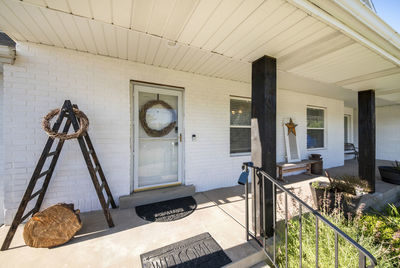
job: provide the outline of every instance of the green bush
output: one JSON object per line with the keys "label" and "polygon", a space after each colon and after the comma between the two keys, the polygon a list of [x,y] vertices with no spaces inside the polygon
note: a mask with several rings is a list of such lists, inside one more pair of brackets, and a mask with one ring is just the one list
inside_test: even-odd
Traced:
{"label": "green bush", "polygon": [[[378,261],[378,267],[391,268],[396,267],[400,267],[400,219],[399,210],[391,205],[385,213],[373,213],[352,217],[344,217],[343,213],[337,209],[329,215],[323,215],[331,222],[371,253]],[[315,216],[309,213],[304,213],[302,219],[302,263],[303,267],[315,267],[315,251],[316,247],[315,240],[316,233],[315,220]],[[335,236],[333,231],[325,224],[319,221],[319,242],[318,267],[334,267],[335,263]],[[296,217],[288,221],[288,267],[299,267],[299,219]],[[339,267],[358,267],[359,256],[357,250],[348,242],[339,236],[338,243],[339,255],[338,253]],[[280,235],[280,241],[278,244],[277,264],[285,268],[285,239],[283,230]],[[280,222],[280,227],[281,231],[283,226]]]}
{"label": "green bush", "polygon": [[363,223],[363,229],[366,234],[375,238],[375,242],[383,245],[389,250],[390,254],[393,258],[397,259],[397,265],[399,265],[395,267],[400,267],[400,209],[393,205],[389,205],[383,213],[376,212],[372,213],[362,216],[361,220]]}
{"label": "green bush", "polygon": [[367,182],[363,180],[357,176],[346,175],[342,175],[344,176],[341,176],[330,178],[330,185],[331,189],[334,189],[340,192],[350,193],[348,194],[356,195],[356,189],[358,188],[368,192],[369,188]]}
{"label": "green bush", "polygon": [[358,189],[364,192],[368,192],[370,190],[366,181],[357,176],[347,175],[342,175],[344,176],[328,177],[329,181],[329,183],[325,182],[317,181],[312,182],[311,186],[314,188],[319,189],[323,189],[340,192],[348,193],[355,196]]}

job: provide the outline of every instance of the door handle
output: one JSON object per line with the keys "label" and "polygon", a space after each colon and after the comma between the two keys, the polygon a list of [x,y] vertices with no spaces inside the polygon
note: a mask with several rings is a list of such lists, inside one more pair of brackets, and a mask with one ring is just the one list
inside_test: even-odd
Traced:
{"label": "door handle", "polygon": [[182,133],[180,133],[179,138],[180,142],[182,142]]}

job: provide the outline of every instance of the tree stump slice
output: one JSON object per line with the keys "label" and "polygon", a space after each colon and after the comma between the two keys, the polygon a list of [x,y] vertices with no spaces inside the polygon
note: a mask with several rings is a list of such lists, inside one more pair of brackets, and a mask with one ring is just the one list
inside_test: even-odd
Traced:
{"label": "tree stump slice", "polygon": [[40,212],[34,214],[24,227],[23,236],[26,245],[37,248],[47,248],[61,245],[67,242],[81,229],[82,225],[79,215],[80,211],[78,210],[74,210],[74,204],[56,204]]}

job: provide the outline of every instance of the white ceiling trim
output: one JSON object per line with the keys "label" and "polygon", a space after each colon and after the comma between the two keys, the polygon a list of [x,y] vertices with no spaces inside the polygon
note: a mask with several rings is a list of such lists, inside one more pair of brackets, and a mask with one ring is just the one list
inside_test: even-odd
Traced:
{"label": "white ceiling trim", "polygon": [[[286,0],[288,1],[297,7],[309,13],[311,12],[311,15],[321,20],[342,32],[346,35],[356,40],[360,43],[369,48],[380,55],[400,67],[400,59],[387,51],[376,44],[379,41],[376,39],[381,37],[375,32],[374,33],[376,37],[375,40],[370,40],[366,38],[362,35],[344,23],[340,21],[328,12],[323,9],[317,5],[312,3],[315,0]],[[335,1],[324,1],[324,4],[332,6],[336,5]],[[399,54],[400,52],[398,46],[396,49]],[[393,45],[390,43],[391,47]]]}
{"label": "white ceiling trim", "polygon": [[[248,62],[239,60],[205,49],[160,37],[154,34],[147,33],[110,24],[101,20],[91,19],[57,10],[19,1],[6,1],[0,0],[6,10],[0,13],[0,22],[12,21],[18,24],[18,31],[10,25],[5,28],[12,29],[16,40],[33,42],[87,52],[94,54],[132,60],[138,62],[161,67],[219,78],[248,83],[249,79],[247,72],[239,71],[251,67]],[[236,68],[230,68],[231,72],[225,72],[224,68],[232,65]],[[20,20],[21,14],[30,20]],[[196,56],[199,62],[194,62],[192,56]],[[129,42],[133,42],[133,46],[129,46]],[[2,20],[3,15],[7,16]],[[113,38],[105,38],[109,36]]]}
{"label": "white ceiling trim", "polygon": [[382,96],[398,93],[400,93],[400,88],[396,88],[398,89],[386,90],[381,90],[376,92],[376,96]]}
{"label": "white ceiling trim", "polygon": [[[392,89],[398,78],[389,81],[378,80],[387,72],[400,72],[393,61],[365,44],[363,39],[353,36],[350,28],[314,5],[315,10],[310,11],[304,7],[299,9],[296,2],[305,4],[322,0],[152,0],[23,0],[0,0],[0,25],[10,32],[16,40],[38,43],[123,59],[175,70],[247,83],[251,82],[251,62],[265,54],[277,58],[278,70],[288,72],[307,79],[335,86],[344,86],[348,83],[367,82],[342,89],[348,91],[377,85],[380,90]],[[173,48],[167,44],[176,44]],[[335,91],[338,95],[343,91]],[[296,83],[290,85],[295,87]]]}
{"label": "white ceiling trim", "polygon": [[[226,1],[222,0],[216,1],[182,0],[175,0],[172,5],[164,7],[173,10],[176,5],[183,6],[183,10],[187,11],[191,14],[186,16],[185,21],[178,31],[179,35],[178,34],[174,40],[173,35],[165,36],[166,25],[171,22],[172,17],[172,12],[164,12],[170,15],[163,20],[165,24],[163,29],[151,31],[153,24],[149,25],[153,19],[147,21],[147,25],[140,30],[136,26],[136,29],[132,29],[132,20],[141,15],[134,12],[134,5],[139,5],[142,1],[133,1],[125,0],[119,0],[127,3],[132,9],[121,13],[122,22],[116,21],[120,16],[102,14],[101,10],[108,10],[99,8],[107,2],[107,0],[100,1],[96,1],[96,5],[89,4],[93,2],[88,1],[89,6],[85,12],[80,9],[79,15],[72,12],[79,12],[75,9],[70,8],[77,5],[77,1],[81,5],[87,1],[72,0],[60,1],[47,1],[29,0],[32,2],[11,0],[26,5],[48,9],[74,16],[90,19],[101,23],[123,28],[158,37],[181,44],[202,49],[208,52],[215,52],[232,59],[236,61],[251,62],[263,54],[264,48],[268,43],[270,38],[270,33],[264,44],[259,45],[251,51],[237,57],[233,54],[227,55],[223,51],[227,49],[218,50],[220,46],[227,38],[244,24],[252,15],[265,10],[264,12],[271,12],[266,7],[274,7],[273,11],[280,8],[285,4],[280,0],[263,1],[259,0],[250,1],[236,0]],[[400,59],[387,53],[370,42],[338,20],[306,0],[287,0],[293,5],[300,8],[308,14],[310,13],[326,23],[340,30],[353,38],[371,46],[374,51],[400,66]],[[186,28],[187,23],[192,19],[192,16],[197,9],[209,7],[212,2],[214,10],[210,13],[207,19],[203,20],[198,31],[192,36],[191,41],[183,39],[191,43],[179,41]],[[216,19],[215,24],[216,29],[212,29],[213,33],[205,39],[198,35],[208,31],[203,28],[214,24],[210,22],[210,19]],[[157,0],[153,0],[151,5],[151,10],[160,10],[167,1]],[[233,20],[233,24],[237,25],[230,30],[223,30],[227,20]],[[114,4],[110,1],[111,5],[110,9],[112,14],[115,14],[115,9],[120,6]],[[220,33],[223,38],[217,41],[212,38]],[[125,27],[118,25],[118,23],[127,25],[129,19],[129,27]],[[160,20],[158,16],[151,15],[156,20]],[[258,43],[254,41],[248,45],[253,45]],[[54,44],[56,39],[54,36],[52,40]],[[240,8],[241,13],[236,14]],[[31,40],[31,38],[26,38],[26,40]],[[309,0],[312,1],[321,1],[319,0]],[[207,2],[208,6],[204,6]],[[216,16],[217,12],[220,16]],[[303,17],[299,17],[300,21]]]}
{"label": "white ceiling trim", "polygon": [[296,50],[284,56],[279,59],[279,64],[282,69],[289,71],[302,65],[306,64],[319,58],[323,57],[354,44],[355,42],[349,38],[348,38],[337,32],[331,34],[323,37],[318,40],[311,46],[307,45]]}
{"label": "white ceiling trim", "polygon": [[349,79],[344,80],[334,83],[339,86],[344,86],[368,80],[379,78],[396,74],[400,73],[400,68],[396,67],[388,69],[381,71],[372,73],[356,77]]}
{"label": "white ceiling trim", "polygon": [[341,7],[345,9],[349,12],[353,14],[357,18],[365,25],[366,25],[384,38],[384,40],[391,42],[395,47],[400,48],[400,35],[390,26],[384,21],[374,12],[369,8],[361,1],[336,0],[335,0]]}

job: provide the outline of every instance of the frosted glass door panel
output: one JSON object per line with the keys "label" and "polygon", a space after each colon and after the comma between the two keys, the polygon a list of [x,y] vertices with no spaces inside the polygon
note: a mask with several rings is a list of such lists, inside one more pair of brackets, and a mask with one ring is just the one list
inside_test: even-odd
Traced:
{"label": "frosted glass door panel", "polygon": [[147,110],[146,117],[147,125],[152,129],[157,130],[161,130],[167,126],[172,122],[176,122],[175,126],[172,130],[161,137],[155,137],[149,136],[144,129],[141,123],[139,125],[139,144],[138,167],[138,187],[142,187],[174,183],[178,181],[179,137],[178,132],[178,96],[159,94],[147,92],[139,92],[139,111],[142,110],[143,106],[150,101],[155,100],[162,100],[171,106],[172,110],[166,108],[160,104],[156,104]]}
{"label": "frosted glass door panel", "polygon": [[151,140],[141,140],[139,144],[140,145],[139,168],[139,187],[149,186],[153,185],[173,183],[178,181],[178,142],[173,140],[165,140],[153,139]]}

